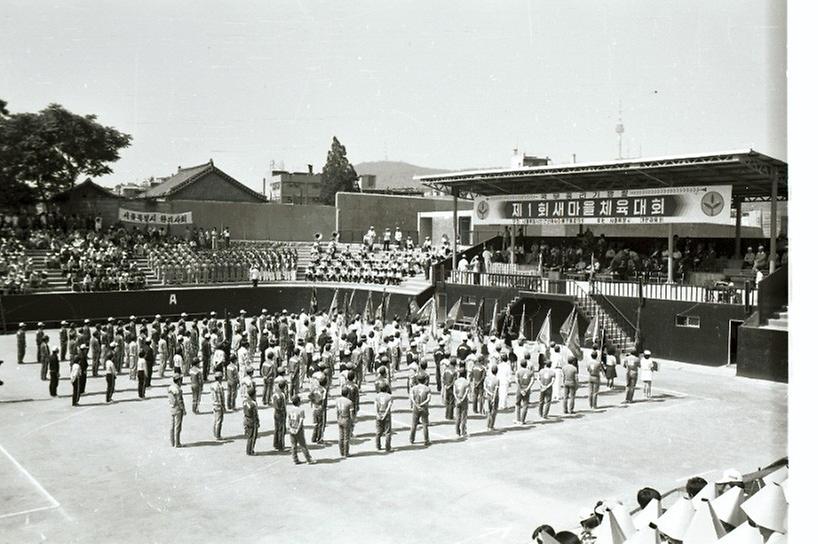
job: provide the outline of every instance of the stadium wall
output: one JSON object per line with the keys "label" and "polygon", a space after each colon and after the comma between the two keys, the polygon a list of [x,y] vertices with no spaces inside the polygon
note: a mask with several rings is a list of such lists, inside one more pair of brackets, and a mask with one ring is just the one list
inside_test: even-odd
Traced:
{"label": "stadium wall", "polygon": [[[123,318],[133,315],[151,320],[156,313],[166,316],[177,316],[183,312],[193,315],[203,315],[215,310],[222,318],[229,312],[236,316],[242,308],[253,315],[265,308],[271,313],[286,309],[291,312],[309,308],[312,287],[306,286],[263,286],[256,288],[250,286],[201,288],[176,288],[90,293],[51,293],[5,296],[1,297],[3,323],[6,332],[15,331],[20,322],[28,323],[30,330],[33,322],[42,321],[49,326],[58,325],[61,320],[77,322],[83,319],[104,320],[108,317]],[[410,298],[415,298],[420,305],[431,296],[431,288],[417,296],[398,294],[391,295],[387,314],[390,318],[395,315],[405,318]],[[331,302],[336,289],[316,286],[316,292],[319,309],[327,309]],[[352,312],[362,313],[367,299],[367,290],[356,290],[352,304]],[[382,292],[372,291],[373,309],[381,303]],[[343,303],[344,297],[351,295],[353,289],[339,289],[339,304]]]}
{"label": "stadium wall", "polygon": [[737,375],[746,377],[766,379],[784,382],[788,382],[788,332],[783,330],[764,329],[744,324],[739,329],[737,351]]}
{"label": "stadium wall", "polygon": [[[405,233],[411,234],[417,244],[418,212],[443,211],[453,211],[453,202],[451,198],[406,196],[340,192],[336,194],[336,230],[340,232],[342,242],[361,242],[364,233],[373,225],[380,239],[385,228],[389,226],[393,231],[397,226]],[[457,208],[461,210],[471,209],[473,205],[471,201],[460,200]]]}
{"label": "stadium wall", "polygon": [[[105,226],[118,221],[118,211],[120,207],[136,211],[170,213],[193,212],[193,227],[216,228],[230,227],[232,239],[296,241],[311,241],[315,232],[322,232],[327,240],[335,228],[335,211],[331,206],[311,205],[298,206],[272,203],[231,202],[207,200],[181,200],[159,201],[139,199],[91,198],[78,194],[59,204],[63,213],[70,215],[76,213],[82,215],[88,214],[101,215]],[[171,226],[171,234],[184,235],[187,225]]]}

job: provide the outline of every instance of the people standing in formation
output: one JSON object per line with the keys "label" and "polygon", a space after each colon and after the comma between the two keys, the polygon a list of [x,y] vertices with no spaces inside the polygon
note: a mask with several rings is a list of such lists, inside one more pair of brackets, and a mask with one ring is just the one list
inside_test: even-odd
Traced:
{"label": "people standing in formation", "polygon": [[[485,415],[487,430],[494,431],[498,413],[507,410],[509,392],[514,393],[515,424],[526,424],[530,403],[537,403],[539,418],[549,419],[551,402],[562,400],[563,414],[574,414],[579,378],[579,361],[563,347],[484,336],[477,331],[455,339],[452,331],[399,319],[365,321],[359,316],[307,312],[270,314],[265,310],[254,317],[244,311],[219,319],[213,311],[208,317],[155,318],[152,322],[132,316],[127,322],[110,318],[103,323],[61,324],[58,345],[51,346],[42,323],[38,323],[34,347],[42,378],[48,381],[49,394],[57,397],[61,359],[68,360],[72,405],[79,405],[86,388],[89,366],[93,376],[104,375],[106,402],[113,403],[118,375],[125,374],[135,381],[137,398],[144,399],[155,371],[160,380],[168,369],[173,374],[167,392],[171,422],[171,446],[180,447],[186,408],[182,388],[190,386],[192,414],[201,414],[201,395],[208,383],[212,406],[214,439],[221,440],[225,413],[242,412],[247,455],[254,455],[261,425],[272,424],[272,446],[275,451],[285,451],[288,433],[294,462],[300,449],[307,461],[313,461],[306,442],[305,407],[312,411],[311,444],[322,445],[331,407],[338,427],[340,456],[349,457],[354,442],[362,395],[370,395],[375,425],[375,445],[378,450],[393,451],[394,384],[406,387],[412,420],[408,440],[413,444],[420,425],[425,446],[429,444],[430,409],[435,406],[443,407],[445,420],[453,423],[456,436],[468,438],[468,414]],[[617,374],[608,370],[616,364],[615,352],[595,349],[584,356],[588,374],[589,407],[596,411],[603,374],[611,387]],[[641,359],[634,349],[623,360],[627,375],[625,401],[630,404],[641,372],[645,398],[651,398],[653,377],[658,368],[647,349]],[[17,334],[18,362],[25,362],[27,351],[26,326],[21,323]],[[270,419],[260,417],[260,411],[270,406]]]}

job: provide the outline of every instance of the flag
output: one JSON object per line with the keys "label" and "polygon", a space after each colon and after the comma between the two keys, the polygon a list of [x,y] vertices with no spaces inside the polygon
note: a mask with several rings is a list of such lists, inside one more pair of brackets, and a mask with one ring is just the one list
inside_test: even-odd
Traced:
{"label": "flag", "polygon": [[459,298],[449,311],[448,313],[446,322],[448,326],[458,322],[463,318],[461,306],[462,298]]}
{"label": "flag", "polygon": [[385,322],[388,316],[388,312],[391,300],[391,293],[387,293],[385,302],[383,304],[383,322]]}
{"label": "flag", "polygon": [[498,331],[498,309],[499,299],[495,299],[494,307],[492,313],[490,332],[491,335],[496,335]]}
{"label": "flag", "polygon": [[568,317],[565,321],[560,328],[560,334],[567,346],[567,341],[572,325],[575,320],[576,306],[574,306],[571,312]]}
{"label": "flag", "polygon": [[566,346],[569,351],[576,357],[577,361],[582,360],[582,352],[580,346],[579,340],[578,325],[578,320],[575,319],[572,324],[566,342]]}
{"label": "flag", "polygon": [[317,313],[318,306],[317,295],[317,291],[315,287],[313,287],[312,290],[310,301],[310,313],[313,314]]}
{"label": "flag", "polygon": [[407,320],[417,317],[420,310],[414,297],[409,297],[408,301],[407,316]]}
{"label": "flag", "polygon": [[384,285],[384,289],[382,295],[381,301],[375,312],[375,317],[385,324],[386,320],[384,305],[386,298],[386,288]]}
{"label": "flag", "polygon": [[545,345],[546,347],[550,345],[551,339],[551,310],[549,309],[542,326],[536,338],[537,341]]}
{"label": "flag", "polygon": [[474,316],[471,328],[474,330],[480,330],[480,322],[484,300],[485,299],[481,299],[477,311]]}
{"label": "flag", "polygon": [[643,292],[643,286],[641,278],[638,281],[638,295],[637,318],[635,335],[634,342],[634,346],[638,352],[641,352],[642,337],[641,326],[641,310],[645,304],[645,300]]}
{"label": "flag", "polygon": [[351,294],[350,294],[348,299],[345,303],[345,314],[348,315],[352,312],[354,311],[354,309],[352,305],[354,297],[356,291],[354,288]]}
{"label": "flag", "polygon": [[334,293],[333,297],[328,310],[328,314],[332,317],[333,313],[338,311],[338,305],[339,291],[337,288]]}
{"label": "flag", "polygon": [[438,309],[436,300],[434,296],[430,299],[432,302],[430,306],[430,320],[429,318],[430,333],[433,338],[437,339],[438,317]]}
{"label": "flag", "polygon": [[584,340],[586,344],[590,343],[594,343],[597,339],[598,335],[599,319],[599,314],[598,309],[596,313],[591,320],[586,331]]}
{"label": "flag", "polygon": [[525,304],[523,304],[523,308],[518,329],[518,337],[524,337],[525,317]]}
{"label": "flag", "polygon": [[419,323],[429,322],[431,318],[432,314],[432,310],[434,303],[434,296],[432,296],[415,314]]}
{"label": "flag", "polygon": [[366,300],[364,309],[363,314],[363,321],[368,324],[370,321],[375,319],[375,317],[372,306],[372,292],[368,290],[368,295]]}

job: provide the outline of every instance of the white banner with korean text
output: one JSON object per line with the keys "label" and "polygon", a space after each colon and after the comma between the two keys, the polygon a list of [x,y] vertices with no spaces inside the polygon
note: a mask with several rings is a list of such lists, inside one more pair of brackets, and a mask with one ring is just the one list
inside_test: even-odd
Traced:
{"label": "white banner with korean text", "polygon": [[192,216],[192,212],[172,213],[137,211],[119,208],[119,220],[123,222],[145,224],[168,225],[176,225],[191,224],[193,221]]}
{"label": "white banner with korean text", "polygon": [[553,225],[574,224],[634,224],[657,223],[689,223],[732,224],[731,213],[732,186],[718,185],[606,191],[566,192],[555,193],[477,197],[474,206],[474,225],[514,225],[537,224]]}

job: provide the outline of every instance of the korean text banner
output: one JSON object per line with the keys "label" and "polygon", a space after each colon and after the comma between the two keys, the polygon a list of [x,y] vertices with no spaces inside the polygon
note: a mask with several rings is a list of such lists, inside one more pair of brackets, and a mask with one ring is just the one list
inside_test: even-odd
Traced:
{"label": "korean text banner", "polygon": [[134,211],[123,208],[119,208],[119,220],[123,222],[147,224],[176,225],[193,223],[192,212],[174,213],[148,212],[138,211]]}
{"label": "korean text banner", "polygon": [[633,224],[656,223],[695,223],[732,224],[730,209],[732,190],[730,186],[725,185],[586,192],[568,192],[522,195],[507,195],[477,198],[475,202],[474,223],[491,225],[560,224]]}

